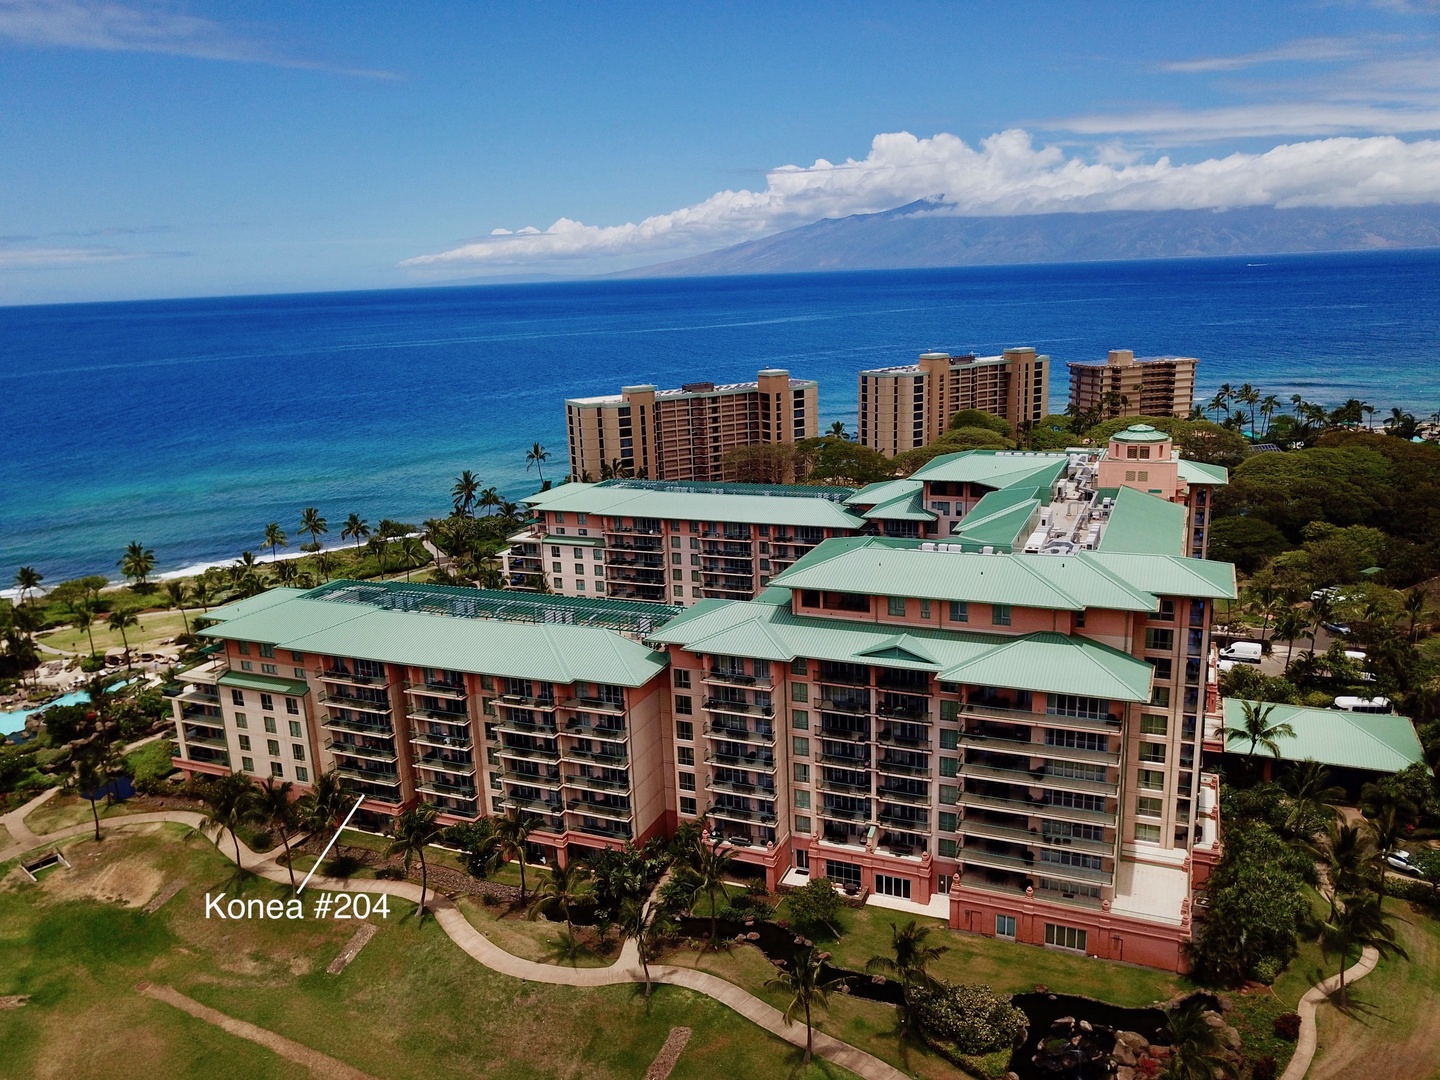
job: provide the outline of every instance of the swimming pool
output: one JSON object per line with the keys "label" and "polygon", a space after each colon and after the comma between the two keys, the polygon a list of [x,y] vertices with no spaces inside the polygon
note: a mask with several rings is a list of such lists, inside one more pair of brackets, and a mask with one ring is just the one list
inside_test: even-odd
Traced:
{"label": "swimming pool", "polygon": [[[63,695],[43,705],[32,708],[0,712],[0,736],[12,734],[23,730],[29,717],[52,707],[74,705],[88,703],[90,699],[88,691],[78,690]],[[131,679],[114,685],[106,692],[113,692],[135,680]]]}

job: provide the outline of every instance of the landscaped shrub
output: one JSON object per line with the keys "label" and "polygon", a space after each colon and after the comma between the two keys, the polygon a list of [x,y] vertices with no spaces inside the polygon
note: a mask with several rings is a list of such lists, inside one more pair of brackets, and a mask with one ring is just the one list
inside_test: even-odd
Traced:
{"label": "landscaped shrub", "polygon": [[166,778],[174,771],[173,759],[175,752],[175,743],[168,739],[160,739],[134,752],[126,760],[133,779],[135,789],[142,794],[155,794],[165,789]]}
{"label": "landscaped shrub", "polygon": [[930,1035],[965,1055],[982,1055],[1009,1048],[1017,1041],[1026,1024],[1024,1013],[983,985],[956,985],[942,984],[939,988],[915,990],[916,1014],[921,1027]]}
{"label": "landscaped shrub", "polygon": [[1253,964],[1251,970],[1252,977],[1258,981],[1268,985],[1272,984],[1283,971],[1285,965],[1272,957],[1264,957]]}
{"label": "landscaped shrub", "polygon": [[1297,1040],[1301,1024],[1301,1019],[1297,1013],[1287,1012],[1275,1018],[1273,1022],[1273,1028],[1276,1036],[1292,1043]]}
{"label": "landscaped shrub", "polygon": [[1259,1059],[1252,1064],[1250,1074],[1250,1080],[1275,1080],[1278,1070],[1278,1064],[1274,1057],[1267,1056]]}
{"label": "landscaped shrub", "polygon": [[787,894],[785,900],[793,925],[798,929],[811,932],[825,930],[836,934],[840,932],[838,921],[839,914],[844,905],[840,895],[836,892],[830,879],[822,877],[810,880],[806,885]]}

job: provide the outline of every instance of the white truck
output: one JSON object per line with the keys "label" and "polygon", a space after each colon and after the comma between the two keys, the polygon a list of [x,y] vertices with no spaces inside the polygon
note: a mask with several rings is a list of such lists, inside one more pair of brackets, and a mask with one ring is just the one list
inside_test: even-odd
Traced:
{"label": "white truck", "polygon": [[1260,642],[1244,641],[1238,641],[1232,643],[1218,653],[1221,661],[1236,661],[1255,664],[1260,664],[1263,650]]}

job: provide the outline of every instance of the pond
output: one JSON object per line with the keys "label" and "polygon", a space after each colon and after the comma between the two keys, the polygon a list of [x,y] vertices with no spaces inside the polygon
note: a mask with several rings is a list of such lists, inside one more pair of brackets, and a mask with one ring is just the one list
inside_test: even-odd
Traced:
{"label": "pond", "polygon": [[[1050,1080],[1054,1078],[1073,1078],[1077,1080],[1096,1080],[1112,1075],[1108,1056],[1115,1046],[1115,1031],[1134,1031],[1145,1037],[1151,1044],[1168,1045],[1169,1039],[1165,1029],[1166,1014],[1159,1008],[1123,1008],[1085,997],[1037,992],[1013,995],[1011,1002],[1026,1014],[1028,1021],[1027,1038],[1012,1056],[1009,1068],[1023,1080]],[[1076,1054],[1069,1060],[1052,1060],[1046,1068],[1032,1061],[1041,1043],[1051,1036],[1053,1025],[1063,1017],[1088,1023],[1094,1030],[1085,1037],[1085,1046],[1105,1055],[1097,1062],[1086,1061]]]}

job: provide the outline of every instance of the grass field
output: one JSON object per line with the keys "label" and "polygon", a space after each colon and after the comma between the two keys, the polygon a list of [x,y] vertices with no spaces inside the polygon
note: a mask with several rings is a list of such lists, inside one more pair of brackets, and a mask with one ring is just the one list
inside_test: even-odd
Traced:
{"label": "grass field", "polygon": [[[477,897],[460,897],[457,903],[466,919],[490,940],[508,952],[527,959],[576,967],[602,967],[613,963],[618,953],[619,945],[617,933],[613,931],[608,935],[606,952],[598,953],[587,948],[571,960],[560,960],[555,949],[555,941],[564,931],[564,924],[551,922],[543,918],[532,921],[521,910],[511,913],[506,906],[487,907]],[[592,930],[577,927],[577,936],[593,934]]]}
{"label": "grass field", "polygon": [[[375,938],[339,977],[323,970],[354,932],[353,922],[206,921],[202,897],[207,890],[278,899],[284,890],[263,881],[239,878],[208,842],[173,826],[141,827],[144,833],[76,840],[65,847],[74,869],[50,871],[33,885],[10,866],[0,867],[0,994],[30,994],[29,1006],[0,1012],[0,1075],[17,1080],[57,1076],[127,1080],[132,1077],[278,1078],[298,1075],[296,1066],[134,991],[141,979],[175,988],[212,1008],[291,1038],[385,1080],[447,1076],[639,1078],[675,1025],[690,1026],[695,1033],[672,1075],[680,1080],[724,1076],[844,1079],[851,1074],[822,1062],[803,1070],[798,1051],[756,1028],[716,1002],[677,988],[659,987],[648,1001],[635,986],[582,989],[521,983],[490,972],[460,952],[431,919],[417,925],[411,906],[394,901]],[[154,915],[142,915],[141,907],[169,882],[186,886]]]}
{"label": "grass field", "polygon": [[[41,835],[93,820],[90,802],[75,794],[60,793],[52,797],[24,818],[25,825],[35,833]],[[108,805],[103,798],[95,803],[101,819],[124,816],[133,813],[147,812],[150,808],[136,805],[132,802],[118,802]]]}
{"label": "grass field", "polygon": [[[164,611],[149,611],[138,614],[139,626],[128,628],[125,633],[133,653],[145,651],[164,640],[173,638],[185,632],[185,620],[178,610]],[[84,655],[90,653],[90,638],[85,631],[75,628],[64,628],[36,635],[36,641],[59,651]],[[124,645],[121,634],[111,630],[102,617],[93,624],[90,631],[96,651],[101,654],[123,649]]]}

